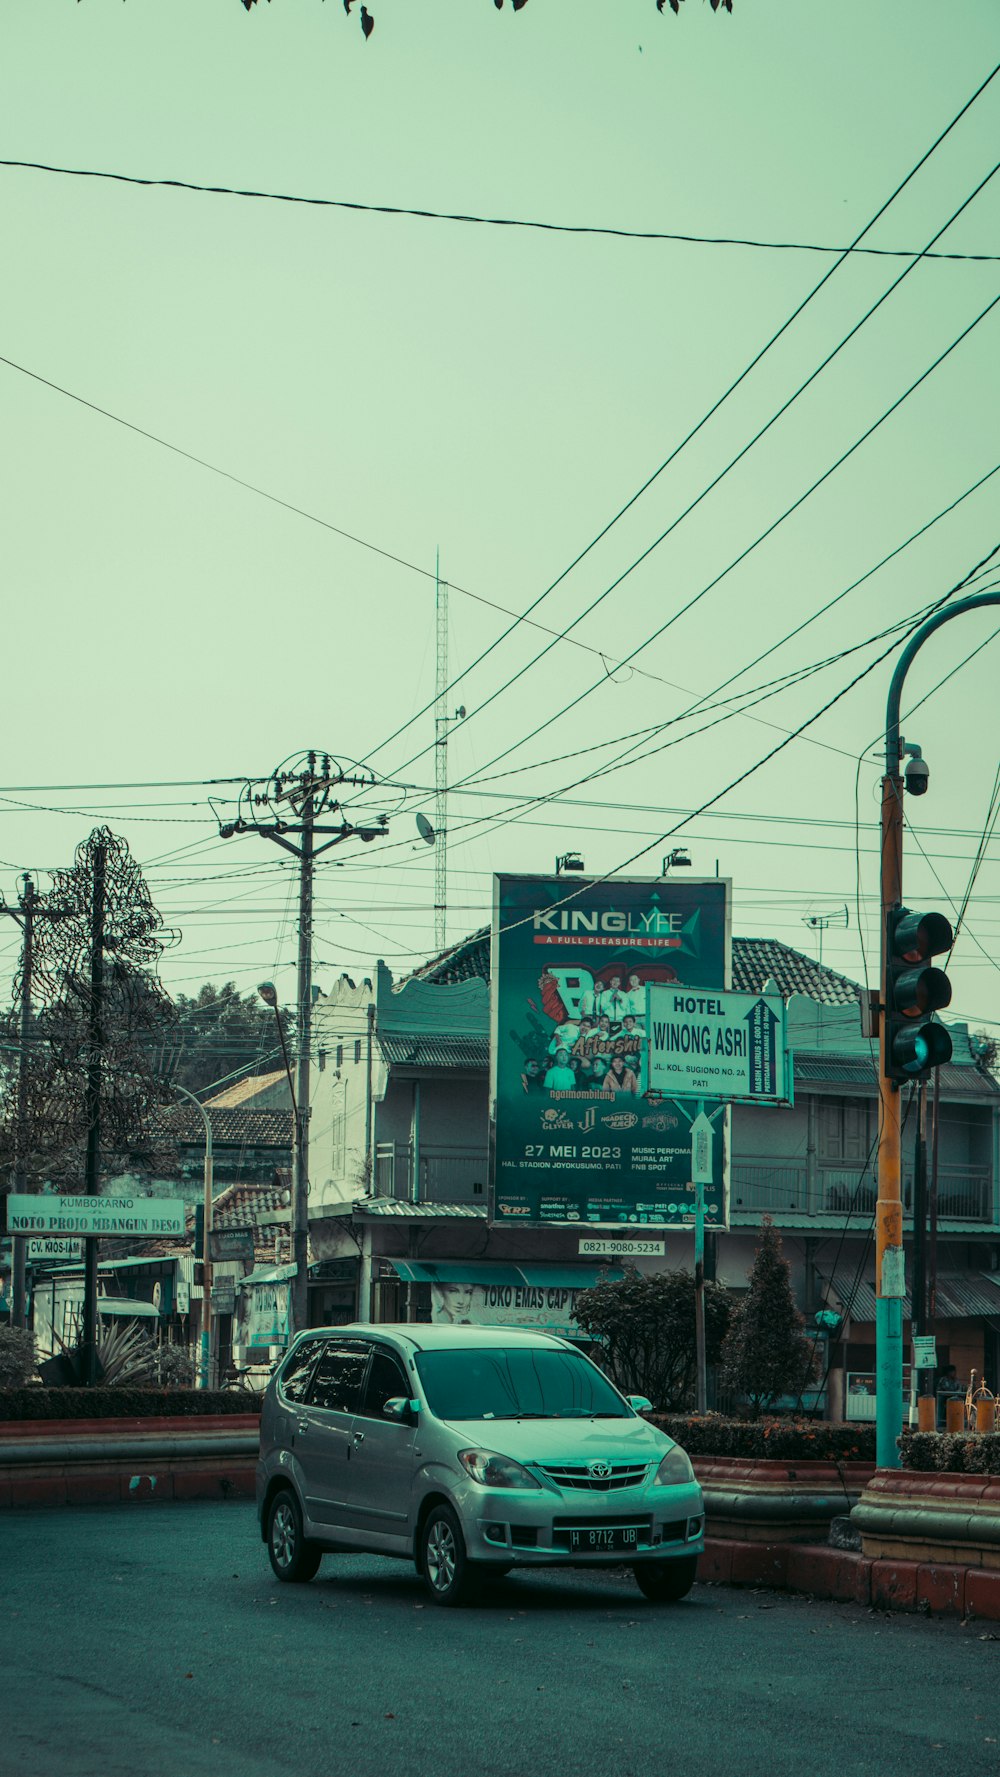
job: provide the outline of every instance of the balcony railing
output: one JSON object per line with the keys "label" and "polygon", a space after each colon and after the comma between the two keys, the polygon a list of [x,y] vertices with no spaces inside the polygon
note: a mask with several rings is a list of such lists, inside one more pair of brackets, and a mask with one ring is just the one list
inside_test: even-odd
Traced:
{"label": "balcony railing", "polygon": [[415,1191],[413,1151],[408,1143],[377,1143],[375,1181],[377,1194],[424,1202],[486,1202],[488,1157],[485,1149],[421,1144],[419,1152],[419,1177]]}
{"label": "balcony railing", "polygon": [[[752,1162],[734,1159],[731,1171],[731,1211],[737,1215],[794,1214],[806,1217],[873,1213],[877,1198],[877,1177],[874,1169],[820,1161],[811,1183],[806,1160],[762,1157]],[[994,1221],[992,1177],[988,1168],[972,1168],[955,1164],[943,1164],[938,1167],[938,1219],[990,1223]],[[903,1182],[904,1212],[912,1214],[912,1173],[906,1173]]]}

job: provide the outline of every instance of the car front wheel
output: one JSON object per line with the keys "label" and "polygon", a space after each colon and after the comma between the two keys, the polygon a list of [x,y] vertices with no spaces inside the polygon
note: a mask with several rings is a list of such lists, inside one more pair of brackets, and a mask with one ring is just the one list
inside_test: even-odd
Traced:
{"label": "car front wheel", "polygon": [[466,1552],[464,1539],[457,1516],[449,1506],[442,1504],[431,1509],[421,1533],[419,1567],[426,1587],[435,1603],[446,1607],[462,1605],[470,1600],[477,1590]]}
{"label": "car front wheel", "polygon": [[661,1561],[636,1563],[633,1570],[637,1584],[646,1598],[654,1602],[677,1602],[687,1596],[695,1580],[697,1567],[697,1556],[691,1556]]}
{"label": "car front wheel", "polygon": [[271,1503],[268,1515],[268,1551],[272,1568],[277,1578],[283,1582],[298,1583],[307,1582],[315,1576],[322,1558],[322,1551],[304,1537],[301,1512],[297,1499],[289,1489],[283,1488],[275,1496]]}

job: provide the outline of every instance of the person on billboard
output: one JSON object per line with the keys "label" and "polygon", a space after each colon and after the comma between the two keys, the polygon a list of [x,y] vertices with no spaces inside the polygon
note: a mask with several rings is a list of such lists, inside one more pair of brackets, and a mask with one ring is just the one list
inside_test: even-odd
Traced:
{"label": "person on billboard", "polygon": [[646,1007],[646,990],[637,973],[631,972],[628,978],[628,986],[624,996],[627,1003],[627,1012],[639,1019],[644,1019]]}
{"label": "person on billboard", "polygon": [[455,1283],[431,1282],[431,1316],[433,1324],[454,1324],[469,1325],[473,1324],[472,1308],[474,1287],[471,1283]]}
{"label": "person on billboard", "polygon": [[546,1088],[551,1091],[573,1090],[576,1086],[576,1075],[570,1063],[569,1053],[566,1048],[559,1048],[556,1052],[553,1065],[548,1068],[544,1082]]}
{"label": "person on billboard", "polygon": [[549,1045],[549,1053],[555,1055],[559,1048],[564,1048],[568,1052],[572,1050],[580,1035],[580,1025],[573,1021],[565,1021],[556,1027]]}
{"label": "person on billboard", "polygon": [[521,1075],[522,1088],[526,1094],[544,1090],[544,1077],[546,1069],[544,1062],[535,1058],[528,1058]]}
{"label": "person on billboard", "polygon": [[638,1080],[635,1073],[626,1064],[626,1058],[617,1054],[612,1057],[611,1063],[603,1083],[604,1092],[635,1094],[638,1092]]}
{"label": "person on billboard", "polygon": [[615,973],[599,994],[598,1009],[599,1015],[606,1015],[611,1022],[617,1022],[621,1020],[626,1010],[630,1009],[626,1004],[626,996],[622,990],[621,974]]}
{"label": "person on billboard", "polygon": [[610,1055],[613,1051],[614,1042],[610,1019],[607,1014],[602,1014],[599,1019],[597,1029],[595,1033],[595,1053]]}

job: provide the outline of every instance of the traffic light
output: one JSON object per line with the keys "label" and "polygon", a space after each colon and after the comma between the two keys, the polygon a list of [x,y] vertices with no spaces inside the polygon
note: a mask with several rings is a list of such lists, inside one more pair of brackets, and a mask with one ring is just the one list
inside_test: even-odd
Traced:
{"label": "traffic light", "polygon": [[946,972],[929,964],[929,958],[951,949],[954,941],[951,924],[941,913],[917,913],[899,905],[887,910],[887,940],[885,1064],[887,1078],[901,1084],[925,1078],[952,1057],[952,1039],[942,1024],[932,1021],[932,1015],[951,1003],[951,984]]}

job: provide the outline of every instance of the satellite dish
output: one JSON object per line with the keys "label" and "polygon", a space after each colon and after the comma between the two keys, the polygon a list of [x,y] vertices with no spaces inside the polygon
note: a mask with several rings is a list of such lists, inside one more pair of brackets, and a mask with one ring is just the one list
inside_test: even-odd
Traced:
{"label": "satellite dish", "polygon": [[421,813],[417,813],[415,818],[418,832],[421,838],[429,845],[434,845],[436,836],[433,824]]}

